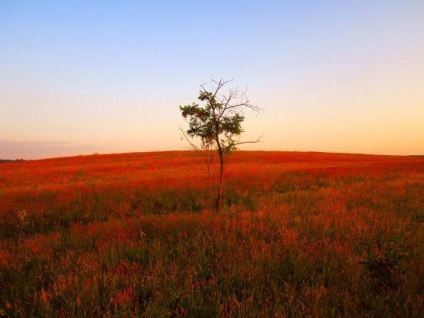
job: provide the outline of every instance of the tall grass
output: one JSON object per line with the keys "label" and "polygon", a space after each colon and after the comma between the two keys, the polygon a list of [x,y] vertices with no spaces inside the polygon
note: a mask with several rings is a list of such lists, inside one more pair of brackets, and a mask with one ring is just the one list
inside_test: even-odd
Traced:
{"label": "tall grass", "polygon": [[[0,316],[13,317],[294,317],[421,317],[424,311],[424,168],[424,160],[413,158],[287,153],[256,153],[242,152],[235,155],[229,168],[224,209],[220,214],[210,212],[208,194],[200,163],[189,153],[113,156],[55,160],[62,168],[62,181],[78,170],[78,180],[58,184],[51,171],[56,169],[51,161],[3,164],[1,168],[7,181],[0,186],[0,286]],[[24,178],[38,180],[36,185],[15,183],[11,177]],[[31,164],[40,166],[32,175],[26,170]],[[188,163],[198,170],[185,176]],[[174,166],[165,168],[166,160],[174,161]],[[132,180],[135,173],[141,181]]]}

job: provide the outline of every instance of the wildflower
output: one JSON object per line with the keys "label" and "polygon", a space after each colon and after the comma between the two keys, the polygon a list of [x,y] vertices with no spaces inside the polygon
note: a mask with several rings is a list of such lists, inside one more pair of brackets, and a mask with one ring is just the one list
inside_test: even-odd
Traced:
{"label": "wildflower", "polygon": [[25,209],[22,210],[17,213],[17,215],[21,226],[26,226],[28,224],[27,217],[27,213]]}
{"label": "wildflower", "polygon": [[24,223],[26,219],[27,213],[25,209],[18,212],[18,217],[22,223]]}

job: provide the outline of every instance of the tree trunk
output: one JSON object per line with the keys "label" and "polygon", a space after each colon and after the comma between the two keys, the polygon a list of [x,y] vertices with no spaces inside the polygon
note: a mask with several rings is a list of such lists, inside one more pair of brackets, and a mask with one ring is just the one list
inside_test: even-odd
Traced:
{"label": "tree trunk", "polygon": [[216,204],[216,212],[219,213],[221,209],[221,203],[223,188],[223,183],[224,165],[224,157],[223,159],[224,154],[222,151],[222,150],[219,151],[220,163],[220,171],[219,182],[219,186]]}

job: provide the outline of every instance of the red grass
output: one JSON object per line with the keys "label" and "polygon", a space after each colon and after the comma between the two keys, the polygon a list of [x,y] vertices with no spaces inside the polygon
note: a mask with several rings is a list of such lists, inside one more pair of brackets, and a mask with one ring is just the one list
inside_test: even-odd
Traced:
{"label": "red grass", "polygon": [[0,164],[0,278],[4,287],[0,293],[0,316],[229,316],[420,316],[424,308],[424,230],[424,157],[412,157],[290,152],[242,152],[231,154],[226,167],[224,209],[220,215],[209,210],[208,175],[202,159],[193,152],[166,152],[84,156]]}

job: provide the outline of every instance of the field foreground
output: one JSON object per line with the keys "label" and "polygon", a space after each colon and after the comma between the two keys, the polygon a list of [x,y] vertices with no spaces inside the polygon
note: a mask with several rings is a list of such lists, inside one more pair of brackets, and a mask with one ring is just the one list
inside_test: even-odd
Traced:
{"label": "field foreground", "polygon": [[424,157],[409,157],[283,152],[240,152],[231,155],[227,166],[223,211],[219,214],[210,211],[209,179],[204,161],[193,152],[167,152],[85,156],[44,160],[2,163],[0,169],[0,317],[176,317],[420,317],[424,316]]}

